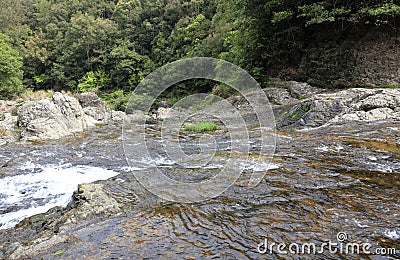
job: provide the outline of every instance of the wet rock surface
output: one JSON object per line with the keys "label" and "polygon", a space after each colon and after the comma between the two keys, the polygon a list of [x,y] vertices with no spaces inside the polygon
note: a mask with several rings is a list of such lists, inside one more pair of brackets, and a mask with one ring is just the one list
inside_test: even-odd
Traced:
{"label": "wet rock surface", "polygon": [[[85,157],[77,158],[77,164],[87,164],[91,162],[97,166],[110,168],[122,172],[118,177],[92,184],[81,185],[73,197],[72,203],[65,209],[55,208],[46,213],[29,218],[13,229],[0,230],[0,257],[5,259],[102,258],[203,258],[211,256],[218,258],[243,258],[258,259],[263,256],[257,252],[257,246],[266,236],[274,243],[309,242],[322,243],[328,240],[335,241],[337,232],[345,232],[358,241],[371,243],[375,247],[393,247],[398,249],[400,232],[398,220],[400,153],[399,147],[400,139],[398,124],[389,122],[372,123],[364,122],[328,126],[308,131],[279,131],[276,154],[271,162],[280,166],[268,171],[262,182],[254,188],[247,187],[251,172],[246,171],[236,183],[219,197],[193,205],[164,202],[142,188],[131,173],[120,168],[124,162],[119,129],[111,127],[93,133],[82,139],[67,141],[63,150],[52,149],[49,143],[44,149],[39,145],[24,148],[47,151],[52,150],[56,155],[57,160],[75,158],[67,152],[80,150],[86,152]],[[181,169],[170,164],[162,164],[163,169],[182,175],[182,170],[186,171],[184,178],[191,179],[190,169]],[[342,259],[341,255],[324,252],[319,258]],[[217,156],[229,158],[229,152],[223,146]],[[250,131],[252,142],[257,143],[260,137],[256,131]],[[217,142],[223,145],[225,138],[224,134],[217,134]],[[150,134],[157,131],[157,125],[147,125]],[[19,146],[7,147],[16,154],[19,149],[25,150]],[[357,256],[345,255],[349,259],[357,259]],[[257,149],[253,148],[250,155],[256,154]],[[85,148],[79,148],[82,143],[86,144]],[[280,257],[274,253],[271,257]]]}

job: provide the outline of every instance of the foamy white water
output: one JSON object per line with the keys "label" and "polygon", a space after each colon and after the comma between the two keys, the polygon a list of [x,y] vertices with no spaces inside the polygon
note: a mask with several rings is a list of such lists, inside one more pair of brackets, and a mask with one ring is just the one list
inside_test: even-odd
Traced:
{"label": "foamy white water", "polygon": [[[42,166],[29,163],[21,168],[25,169],[36,168],[35,173],[6,177],[0,180],[0,210],[4,210],[13,206],[17,207],[16,211],[9,212],[0,215],[0,229],[6,229],[14,226],[27,217],[46,212],[50,209],[57,206],[65,207],[70,202],[73,192],[77,189],[77,185],[83,183],[89,183],[100,180],[105,180],[120,174],[113,171],[95,167],[83,166],[73,166],[69,164],[60,166],[50,165]],[[17,206],[21,206],[19,210]]]}

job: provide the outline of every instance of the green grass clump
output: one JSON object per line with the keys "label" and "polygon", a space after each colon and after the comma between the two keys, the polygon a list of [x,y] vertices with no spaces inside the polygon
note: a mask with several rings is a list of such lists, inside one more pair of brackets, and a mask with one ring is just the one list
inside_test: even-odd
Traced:
{"label": "green grass clump", "polygon": [[220,126],[212,122],[207,121],[205,122],[201,122],[194,124],[188,124],[184,125],[183,130],[188,131],[198,132],[199,133],[213,131],[222,129],[221,128]]}

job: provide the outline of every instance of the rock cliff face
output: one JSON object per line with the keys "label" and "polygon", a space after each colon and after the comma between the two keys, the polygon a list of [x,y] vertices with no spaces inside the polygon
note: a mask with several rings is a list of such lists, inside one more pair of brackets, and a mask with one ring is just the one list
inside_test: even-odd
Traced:
{"label": "rock cliff face", "polygon": [[322,126],[326,124],[350,122],[351,121],[370,122],[384,120],[400,120],[400,89],[366,89],[359,88],[355,89],[350,89],[332,93],[317,94],[307,99],[300,101],[292,106],[292,108],[277,116],[278,122],[278,127],[283,128],[309,128]]}
{"label": "rock cliff face", "polygon": [[298,43],[301,48],[293,58],[292,64],[287,64],[270,76],[276,77],[280,77],[285,74],[285,78],[307,82],[313,85],[326,89],[357,87],[381,87],[391,85],[400,86],[400,41],[397,32],[388,26],[377,29],[367,25],[361,28],[350,28],[343,30],[340,25],[338,28],[331,25],[322,25],[318,29],[312,30]]}

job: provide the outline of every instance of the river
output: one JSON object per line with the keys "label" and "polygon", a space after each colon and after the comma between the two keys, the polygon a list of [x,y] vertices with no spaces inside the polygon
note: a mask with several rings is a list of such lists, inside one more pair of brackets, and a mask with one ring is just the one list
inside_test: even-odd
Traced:
{"label": "river", "polygon": [[[29,242],[29,232],[9,229],[25,217],[45,211],[54,206],[66,206],[78,183],[96,181],[104,184],[108,193],[124,206],[124,213],[109,217],[97,217],[81,223],[62,225],[57,232],[63,239],[34,253],[37,258],[52,259],[58,250],[64,258],[115,259],[137,258],[234,259],[253,259],[268,258],[273,259],[298,258],[302,255],[288,255],[277,251],[260,254],[259,245],[267,240],[271,243],[321,244],[329,241],[338,242],[338,234],[345,235],[348,242],[371,244],[372,248],[397,248],[397,255],[392,255],[393,259],[400,257],[400,133],[398,122],[361,123],[353,123],[304,131],[278,131],[275,155],[271,161],[254,161],[247,166],[243,174],[233,186],[216,198],[192,204],[167,202],[149,193],[136,181],[127,164],[123,151],[121,127],[115,126],[98,127],[78,136],[60,141],[37,143],[15,143],[0,147],[0,224],[2,229],[0,243]],[[220,168],[218,163],[202,167],[180,167],[161,155],[147,165],[157,164],[173,177],[193,182],[212,176]],[[317,259],[380,259],[379,256],[349,255],[326,250],[311,257]],[[222,162],[231,155],[224,133],[216,136],[218,151],[216,158]],[[265,170],[266,175],[257,187],[248,187],[249,177],[252,169]],[[185,135],[182,140],[187,150],[194,153],[199,149],[195,141],[198,135]],[[158,133],[159,125],[148,125],[148,131]],[[138,162],[141,170],[147,166],[144,162]],[[252,143],[257,144],[258,140],[255,134]],[[155,141],[159,137],[155,133],[153,137]]]}

